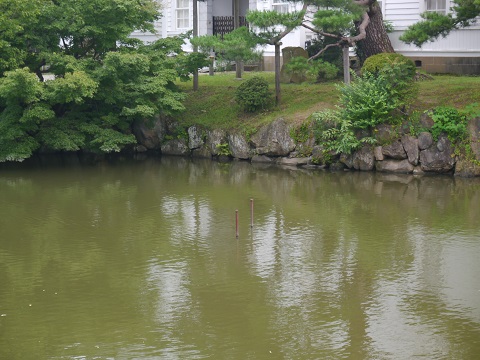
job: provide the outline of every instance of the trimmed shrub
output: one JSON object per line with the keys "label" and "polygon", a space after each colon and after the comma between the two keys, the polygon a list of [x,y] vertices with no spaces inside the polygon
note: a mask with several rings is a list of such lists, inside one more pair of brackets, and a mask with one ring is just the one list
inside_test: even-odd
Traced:
{"label": "trimmed shrub", "polygon": [[413,80],[416,73],[416,68],[414,62],[410,59],[401,54],[393,53],[381,53],[369,57],[365,61],[361,70],[363,75],[366,72],[377,75],[383,71],[385,67],[392,67],[399,64],[403,71],[404,80]]}
{"label": "trimmed shrub", "polygon": [[410,104],[416,99],[418,92],[418,86],[414,80],[416,69],[414,62],[401,54],[393,53],[382,53],[368,57],[362,68],[362,75],[366,75],[370,74],[374,76],[382,76],[391,84],[391,91],[395,93],[395,97],[399,100],[400,104],[399,109],[405,113]]}
{"label": "trimmed shrub", "polygon": [[261,77],[256,76],[252,78],[247,80],[238,87],[235,94],[235,98],[237,102],[246,112],[255,112],[261,109],[267,108],[271,103],[271,97],[272,93],[269,89],[267,80]]}

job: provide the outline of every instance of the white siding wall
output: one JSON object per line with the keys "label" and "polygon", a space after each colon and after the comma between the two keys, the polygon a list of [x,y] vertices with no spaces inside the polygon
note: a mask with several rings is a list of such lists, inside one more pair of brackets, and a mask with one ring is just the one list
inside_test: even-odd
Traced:
{"label": "white siding wall", "polygon": [[457,57],[480,57],[480,29],[462,29],[453,32],[445,38],[439,38],[435,41],[424,44],[420,49],[412,45],[408,45],[402,42],[398,39],[402,32],[403,31],[394,31],[390,36],[395,50],[407,56],[433,56],[444,57],[448,56]]}
{"label": "white siding wall", "polygon": [[[391,22],[395,30],[390,36],[393,46],[396,51],[408,56],[437,56],[441,57],[452,56],[471,57],[476,56],[480,56],[480,28],[476,26],[454,31],[445,38],[440,38],[433,42],[426,43],[420,48],[400,42],[399,38],[404,30],[408,27],[421,19],[420,14],[425,11],[425,0],[383,0],[385,10],[384,15],[384,19]],[[447,8],[452,7],[452,2],[447,0]]]}
{"label": "white siding wall", "polygon": [[385,9],[384,14],[384,20],[390,21],[396,29],[404,29],[410,25],[420,20],[421,6],[420,2],[424,3],[424,0],[383,0]]}

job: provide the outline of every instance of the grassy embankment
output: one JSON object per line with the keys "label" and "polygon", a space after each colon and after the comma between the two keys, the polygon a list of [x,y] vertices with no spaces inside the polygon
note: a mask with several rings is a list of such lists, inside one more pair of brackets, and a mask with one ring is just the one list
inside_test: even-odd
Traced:
{"label": "grassy embankment", "polygon": [[[196,124],[210,129],[217,128],[231,128],[242,129],[247,132],[252,129],[282,117],[292,124],[300,125],[314,112],[327,108],[334,108],[337,103],[339,92],[335,85],[341,83],[340,81],[322,83],[282,84],[282,101],[279,107],[272,107],[268,110],[254,114],[244,114],[235,101],[235,89],[241,84],[242,80],[236,80],[234,73],[218,73],[213,76],[203,75],[199,77],[199,89],[196,93],[192,91],[192,82],[179,83],[179,86],[187,92],[188,96],[185,102],[186,111],[177,118],[185,126]],[[420,89],[418,98],[413,105],[413,110],[424,111],[439,106],[452,106],[459,109],[473,103],[480,103],[480,77],[466,77],[443,75],[433,76],[434,80],[426,80],[419,83]],[[269,72],[254,73],[250,72],[244,74],[244,80],[256,75],[261,76],[268,80],[273,94],[274,88],[274,74]],[[274,97],[272,93],[272,102]]]}

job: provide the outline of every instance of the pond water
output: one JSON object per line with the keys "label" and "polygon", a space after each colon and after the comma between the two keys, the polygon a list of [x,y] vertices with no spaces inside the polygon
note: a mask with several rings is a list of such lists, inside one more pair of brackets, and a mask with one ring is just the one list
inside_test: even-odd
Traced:
{"label": "pond water", "polygon": [[[119,161],[89,165],[8,166],[0,169],[0,359],[415,359],[476,359],[480,353],[480,185],[479,179],[459,179],[446,176],[420,177],[351,172],[332,172],[256,166],[243,162],[221,163],[172,157],[139,161]],[[234,211],[238,210],[238,240]]]}

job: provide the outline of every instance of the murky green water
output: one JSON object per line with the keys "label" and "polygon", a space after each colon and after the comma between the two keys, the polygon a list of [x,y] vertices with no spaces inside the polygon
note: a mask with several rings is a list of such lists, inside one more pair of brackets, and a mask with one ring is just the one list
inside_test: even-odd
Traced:
{"label": "murky green water", "polygon": [[[0,359],[439,359],[479,359],[480,347],[480,183],[478,179],[464,180],[445,177],[415,177],[357,173],[335,173],[255,167],[246,163],[221,164],[209,161],[188,161],[177,157],[164,159],[85,166],[43,166],[0,169]],[[239,239],[235,239],[235,209],[239,214]],[[254,199],[253,229],[250,225],[250,198]]]}

